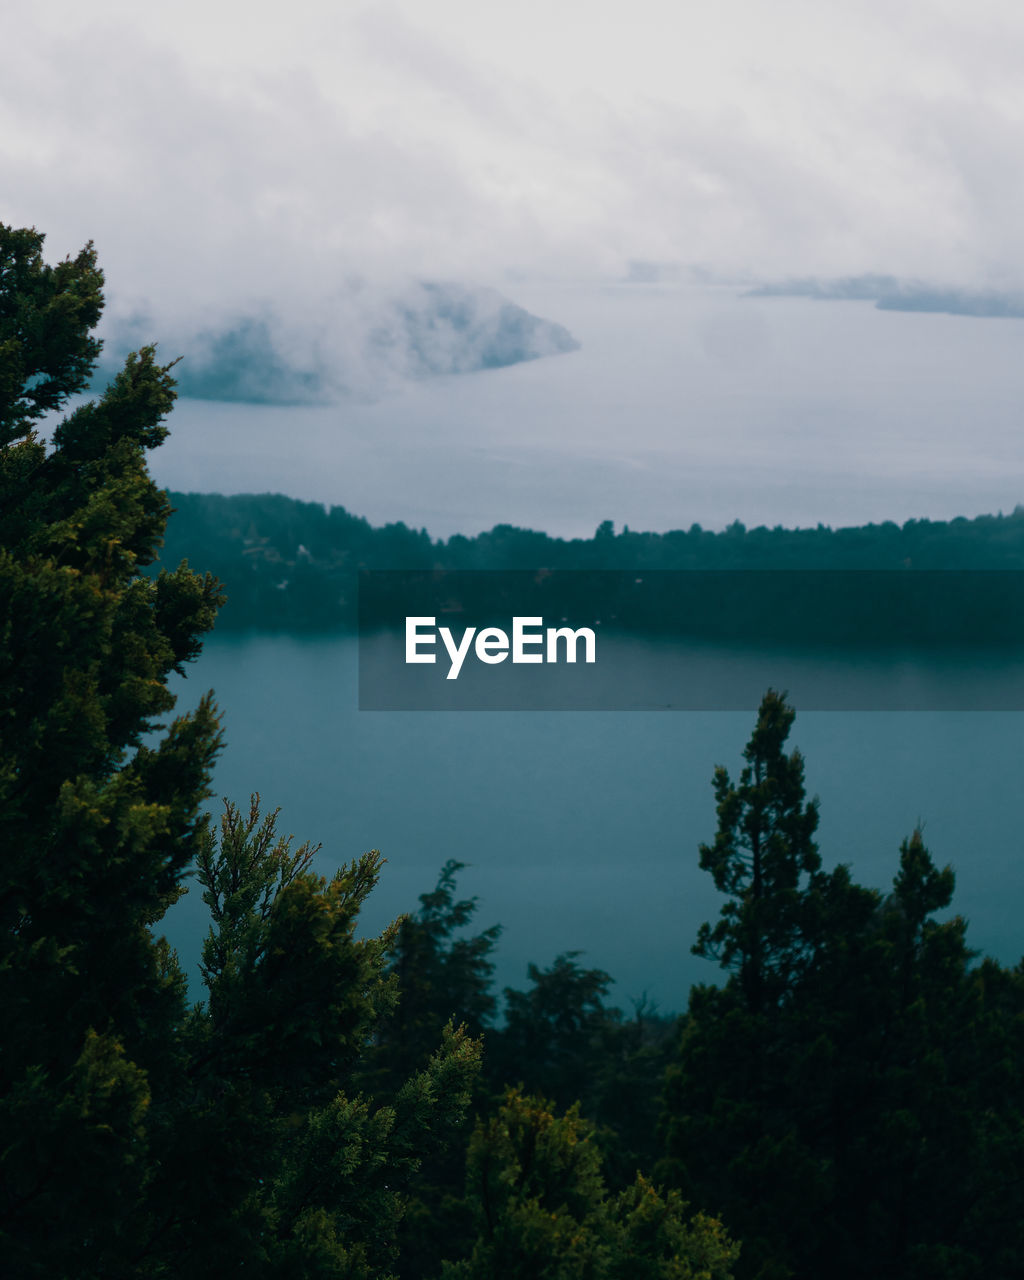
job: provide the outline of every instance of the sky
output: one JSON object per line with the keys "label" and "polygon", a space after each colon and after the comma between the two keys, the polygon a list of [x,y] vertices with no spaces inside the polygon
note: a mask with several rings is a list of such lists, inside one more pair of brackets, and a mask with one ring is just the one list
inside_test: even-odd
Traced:
{"label": "sky", "polygon": [[1001,0],[772,0],[682,0],[524,0],[502,7],[469,0],[299,0],[245,5],[203,0],[140,7],[134,0],[7,2],[0,54],[0,220],[44,230],[51,258],[96,241],[114,308],[207,318],[271,298],[297,315],[332,293],[392,287],[401,279],[452,279],[514,290],[518,279],[621,278],[631,260],[663,262],[743,281],[877,272],[977,288],[1024,287],[1024,164],[1024,8]]}

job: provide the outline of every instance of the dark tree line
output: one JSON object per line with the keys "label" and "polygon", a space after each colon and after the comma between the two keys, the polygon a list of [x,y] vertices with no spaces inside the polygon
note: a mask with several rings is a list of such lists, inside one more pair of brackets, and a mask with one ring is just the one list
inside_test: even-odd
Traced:
{"label": "dark tree line", "polygon": [[[399,625],[405,613],[437,613],[440,603],[478,614],[571,616],[577,626],[601,619],[605,625],[635,631],[753,640],[836,643],[1020,643],[1024,628],[1024,507],[1010,515],[938,522],[918,520],[845,529],[746,529],[737,523],[718,534],[699,528],[662,534],[619,532],[606,521],[591,539],[564,540],[504,525],[472,538],[437,539],[399,523],[376,528],[342,509],[271,495],[173,494],[163,561],[172,566],[182,558],[217,575],[228,595],[218,626],[298,630],[352,628],[357,624],[360,570],[404,570],[373,582],[373,594],[362,599],[363,621]],[[442,585],[422,574],[448,573]]]}

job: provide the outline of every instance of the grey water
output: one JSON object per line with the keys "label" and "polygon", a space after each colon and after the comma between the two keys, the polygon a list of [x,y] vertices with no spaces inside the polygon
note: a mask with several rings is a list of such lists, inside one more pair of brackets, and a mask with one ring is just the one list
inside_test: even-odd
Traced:
{"label": "grey water", "polygon": [[731,288],[583,284],[509,289],[517,303],[568,326],[583,345],[579,351],[502,369],[382,387],[377,399],[301,408],[182,401],[173,413],[171,439],[152,456],[157,481],[171,488],[233,493],[273,491],[346,507],[376,523],[400,520],[438,536],[475,533],[505,522],[566,536],[588,536],[606,518],[635,529],[720,528],[731,522],[789,526],[840,525],[1009,511],[1024,500],[1020,440],[1024,321],[880,311],[867,302],[744,297]]}
{"label": "grey water", "polygon": [[[268,807],[281,807],[280,830],[323,844],[316,866],[323,875],[369,848],[380,849],[388,861],[362,921],[367,931],[378,931],[400,912],[414,910],[448,858],[469,864],[459,877],[460,894],[479,897],[476,925],[503,924],[496,978],[499,986],[525,987],[527,962],[548,966],[561,951],[580,950],[580,963],[604,969],[616,980],[610,996],[624,1008],[645,994],[664,1010],[681,1009],[692,982],[718,980],[719,970],[689,953],[701,921],[714,918],[722,902],[698,864],[698,844],[714,838],[715,813],[710,781],[716,763],[736,772],[755,717],[748,712],[359,712],[356,641],[348,638],[213,634],[179,690],[182,709],[212,686],[224,715],[226,746],[215,774],[215,813],[223,795],[243,805],[256,790]],[[792,741],[805,755],[808,794],[821,798],[819,843],[826,865],[849,862],[858,881],[885,889],[896,872],[899,844],[919,823],[936,861],[957,870],[955,909],[968,918],[972,945],[1011,964],[1024,953],[1019,911],[1024,900],[1024,828],[1020,820],[1024,712],[805,712],[798,709]],[[170,935],[190,968],[194,966],[206,920],[195,891],[170,920]],[[926,674],[934,682],[957,682],[947,665]]]}

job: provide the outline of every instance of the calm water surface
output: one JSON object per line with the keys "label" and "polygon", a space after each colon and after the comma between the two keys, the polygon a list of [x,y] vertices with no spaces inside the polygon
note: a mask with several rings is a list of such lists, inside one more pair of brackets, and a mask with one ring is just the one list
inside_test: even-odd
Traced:
{"label": "calm water surface", "polygon": [[[617,979],[613,994],[622,1004],[646,992],[666,1008],[679,1008],[692,981],[715,979],[716,968],[688,954],[700,922],[715,916],[721,901],[697,863],[697,846],[715,833],[710,777],[715,763],[737,772],[754,715],[740,712],[378,713],[357,711],[357,648],[350,638],[212,636],[183,686],[182,707],[213,686],[225,717],[227,747],[216,772],[215,791],[243,804],[255,789],[271,807],[280,805],[282,830],[324,844],[317,864],[324,874],[368,848],[379,848],[389,860],[365,918],[375,931],[400,911],[413,909],[449,857],[468,863],[459,890],[479,897],[478,925],[503,924],[497,977],[500,985],[525,986],[527,961],[544,965],[573,948]],[[792,739],[806,757],[808,791],[821,797],[820,847],[827,864],[850,862],[862,883],[886,887],[895,873],[899,843],[920,821],[936,861],[954,864],[958,879],[956,907],[970,919],[973,944],[1014,964],[1024,951],[1019,912],[1024,901],[1024,830],[1019,819],[1024,714],[1007,712],[799,712]],[[173,919],[173,938],[191,965],[198,950],[203,907],[194,893]]]}

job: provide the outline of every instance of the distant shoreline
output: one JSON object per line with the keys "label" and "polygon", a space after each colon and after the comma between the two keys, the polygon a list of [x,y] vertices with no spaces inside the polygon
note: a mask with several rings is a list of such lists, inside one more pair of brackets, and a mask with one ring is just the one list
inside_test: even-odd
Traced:
{"label": "distant shoreline", "polygon": [[[605,571],[812,571],[825,574],[815,592],[813,609],[786,613],[789,622],[779,623],[773,584],[766,580],[756,587],[763,603],[755,612],[774,627],[773,635],[806,639],[835,632],[837,618],[850,615],[849,586],[834,570],[1024,571],[1024,511],[942,521],[912,520],[834,529],[747,528],[738,521],[718,533],[699,527],[661,533],[619,530],[606,520],[591,538],[564,539],[504,524],[477,535],[436,539],[399,521],[376,527],[339,506],[328,507],[278,494],[233,495],[169,492],[173,513],[159,564],[172,568],[185,558],[195,570],[214,573],[229,597],[218,621],[219,630],[331,631],[355,629],[358,573],[362,570],[447,571],[576,571],[570,590],[576,603],[585,575],[588,607],[595,610],[607,588],[598,581]],[[653,580],[644,587],[645,609],[619,625],[647,633],[671,631],[685,621],[693,634],[692,593],[680,592],[680,578],[665,573],[660,590]],[[1000,614],[1000,636],[1016,626],[1016,599],[1007,605],[993,588],[981,614]],[[746,615],[723,609],[711,634],[730,634],[729,628],[742,625],[748,635]],[[469,590],[468,602],[488,609],[499,598],[492,587]],[[965,619],[953,617],[949,642],[965,641]],[[921,636],[934,634],[934,618],[921,620]],[[877,633],[877,619],[860,629],[864,638]],[[622,596],[618,586],[615,599],[605,600],[606,611]],[[890,593],[895,606],[902,589]]]}

